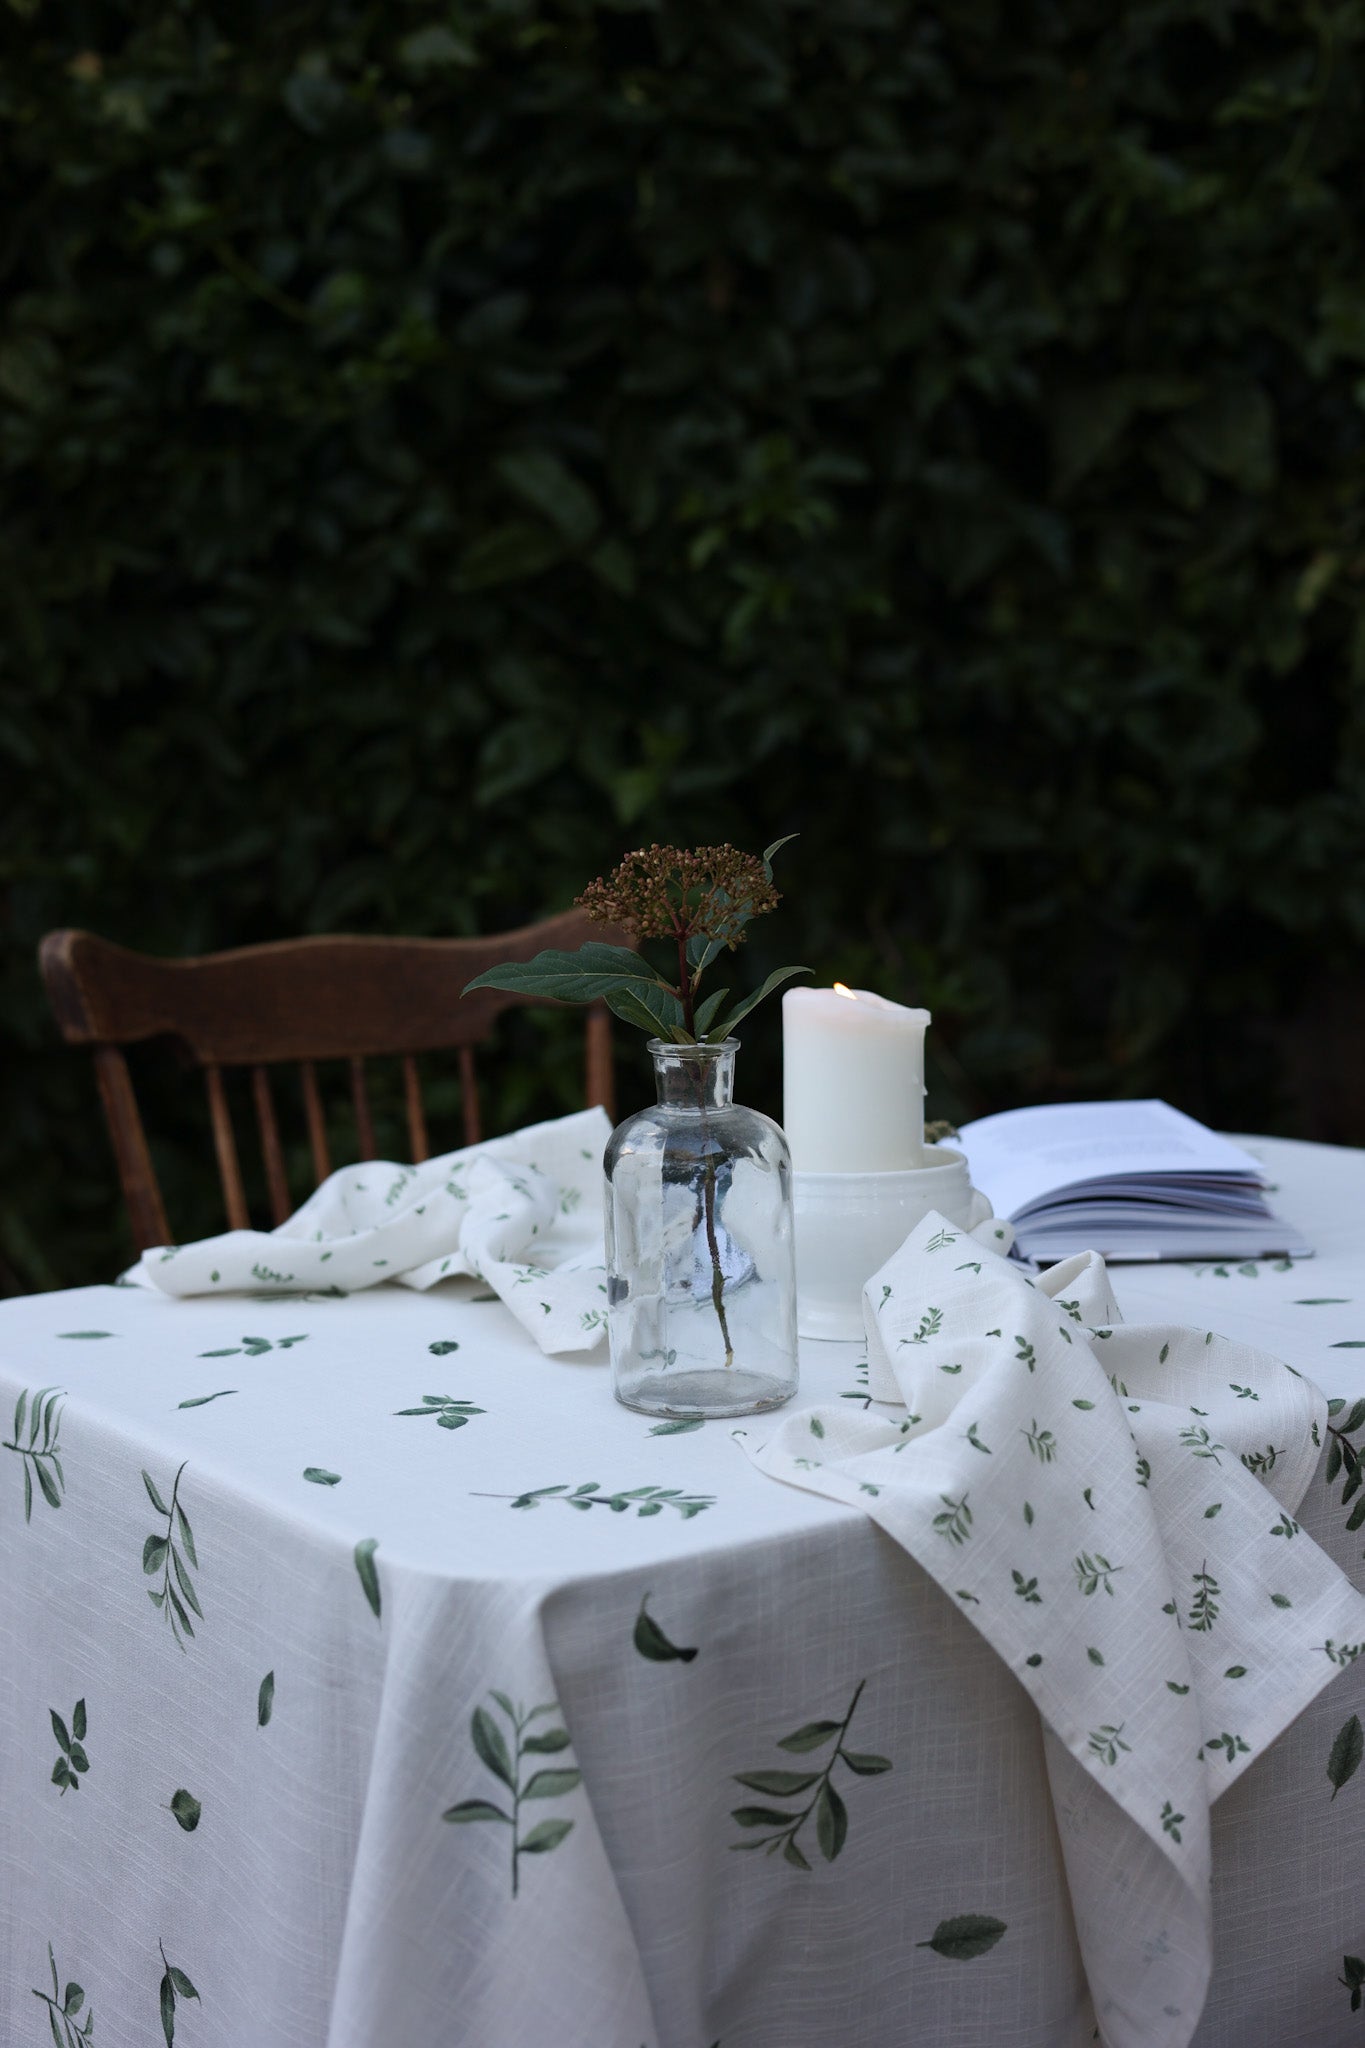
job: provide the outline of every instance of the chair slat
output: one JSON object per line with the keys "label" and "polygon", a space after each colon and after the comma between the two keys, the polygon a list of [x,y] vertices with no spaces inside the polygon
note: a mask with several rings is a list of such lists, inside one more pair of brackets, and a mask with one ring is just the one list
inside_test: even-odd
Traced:
{"label": "chair slat", "polygon": [[588,1011],[586,1023],[585,1098],[587,1106],[603,1106],[612,1122],[616,1122],[614,1076],[610,1015],[605,1005],[595,1003]]}
{"label": "chair slat", "polygon": [[214,1064],[204,1067],[215,1149],[229,1226],[233,1229],[248,1229],[250,1222],[229,1109],[220,1068]]}
{"label": "chair slat", "polygon": [[138,1252],[170,1242],[169,1226],[124,1055],[114,1046],[96,1045],[93,1055],[101,1101],[112,1142],[135,1245]]}
{"label": "chair slat", "polygon": [[429,1145],[418,1073],[415,1058],[410,1054],[403,1057],[404,1083],[411,1158],[412,1163],[421,1163],[429,1157]]}
{"label": "chair slat", "polygon": [[313,1061],[307,1060],[300,1062],[305,1109],[315,1180],[319,1184],[330,1175],[331,1168],[325,1123]]}
{"label": "chair slat", "polygon": [[461,1081],[464,1137],[466,1145],[479,1143],[481,1136],[481,1120],[473,1049],[468,1046],[461,1046],[457,1054]]}
{"label": "chair slat", "polygon": [[273,1107],[267,1070],[264,1066],[257,1065],[252,1068],[252,1086],[273,1221],[277,1227],[286,1220],[291,1211],[283,1153]]}
{"label": "chair slat", "polygon": [[374,1130],[366,1087],[363,1057],[353,1057],[349,1062],[352,1096],[356,1120],[360,1156],[362,1160],[373,1160],[376,1155]]}

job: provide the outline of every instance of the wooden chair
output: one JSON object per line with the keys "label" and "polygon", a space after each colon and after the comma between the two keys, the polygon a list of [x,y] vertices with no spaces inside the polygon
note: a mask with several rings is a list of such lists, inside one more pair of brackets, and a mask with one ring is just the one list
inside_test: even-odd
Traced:
{"label": "wooden chair", "polygon": [[[508,932],[476,940],[333,936],[309,937],[175,960],[137,953],[80,930],[51,931],[40,943],[40,966],[52,1010],[66,1042],[91,1047],[104,1114],[138,1251],[173,1241],[122,1047],[150,1039],[168,1039],[188,1064],[203,1068],[219,1176],[230,1228],[250,1225],[223,1070],[249,1068],[270,1208],[277,1224],[293,1211],[268,1070],[284,1062],[298,1062],[314,1175],[319,1182],[332,1170],[315,1062],[332,1059],[347,1061],[360,1158],[375,1157],[374,1130],[364,1071],[367,1057],[401,1056],[411,1160],[430,1156],[416,1055],[455,1048],[462,1087],[464,1143],[477,1143],[482,1133],[473,1054],[504,1008],[540,1000],[488,989],[461,996],[465,983],[504,960],[526,960],[544,948],[572,949],[588,940],[625,941],[575,910]],[[604,1005],[586,1011],[585,1103],[613,1110],[610,1017]]]}

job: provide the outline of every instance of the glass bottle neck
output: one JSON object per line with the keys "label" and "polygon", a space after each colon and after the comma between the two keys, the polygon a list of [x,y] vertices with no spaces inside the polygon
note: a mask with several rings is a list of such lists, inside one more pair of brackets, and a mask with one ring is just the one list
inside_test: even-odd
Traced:
{"label": "glass bottle neck", "polygon": [[716,1045],[678,1045],[652,1039],[648,1046],[654,1061],[658,1106],[691,1110],[721,1110],[731,1105],[733,1095],[734,1061],[739,1042],[730,1038]]}

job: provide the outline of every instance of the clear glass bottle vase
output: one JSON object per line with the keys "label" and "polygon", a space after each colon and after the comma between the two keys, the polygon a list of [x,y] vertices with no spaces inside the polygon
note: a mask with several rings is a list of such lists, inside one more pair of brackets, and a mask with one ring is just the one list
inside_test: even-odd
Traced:
{"label": "clear glass bottle vase", "polygon": [[658,1102],[628,1118],[614,1131],[605,1153],[609,1337],[616,1398],[632,1408],[665,1417],[734,1416],[775,1408],[790,1398],[797,1386],[796,1300],[790,1154],[782,1130],[770,1118],[732,1102],[735,1039],[715,1045],[651,1042]]}

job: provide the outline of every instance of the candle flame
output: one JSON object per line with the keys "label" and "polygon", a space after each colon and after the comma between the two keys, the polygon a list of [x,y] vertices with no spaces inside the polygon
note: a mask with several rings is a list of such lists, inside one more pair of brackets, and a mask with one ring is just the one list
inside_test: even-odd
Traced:
{"label": "candle flame", "polygon": [[850,1000],[856,1001],[857,997],[855,993],[844,984],[837,982],[833,984],[833,991]]}

